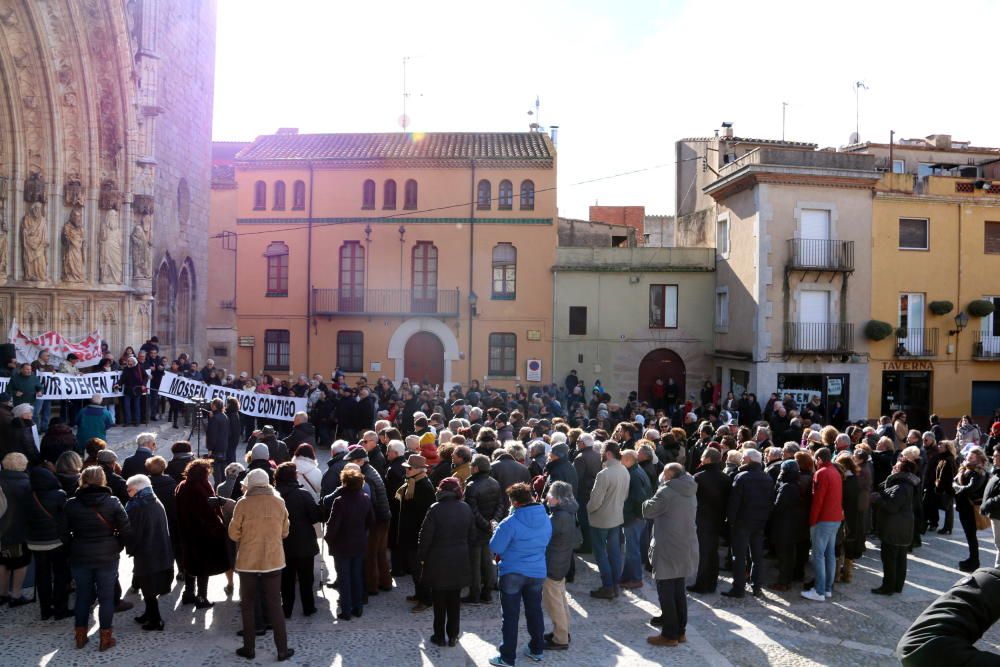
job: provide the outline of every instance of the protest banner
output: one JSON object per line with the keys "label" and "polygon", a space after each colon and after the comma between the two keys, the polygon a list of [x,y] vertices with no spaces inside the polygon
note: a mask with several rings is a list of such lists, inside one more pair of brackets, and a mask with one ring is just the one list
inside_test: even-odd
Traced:
{"label": "protest banner", "polygon": [[96,330],[79,341],[72,341],[53,331],[49,331],[34,337],[30,337],[22,333],[15,322],[11,326],[9,334],[10,342],[15,345],[16,360],[20,363],[29,363],[35,361],[43,350],[49,350],[53,364],[58,364],[65,360],[70,353],[75,353],[79,359],[76,367],[85,368],[97,364],[101,358],[101,336]]}
{"label": "protest banner", "polygon": [[[41,398],[45,400],[63,400],[90,399],[94,394],[99,394],[105,397],[118,397],[123,395],[118,385],[120,372],[109,372],[74,375],[58,373],[39,373],[38,376],[43,386],[43,394]],[[0,392],[7,391],[9,378],[0,378]]]}
{"label": "protest banner", "polygon": [[253,417],[291,421],[297,411],[306,411],[307,402],[305,398],[290,397],[261,394],[215,385],[211,385],[169,372],[165,372],[160,385],[159,394],[168,398],[186,401],[196,398],[203,398],[209,401],[215,398],[225,400],[230,397],[236,398],[240,404],[240,412]]}

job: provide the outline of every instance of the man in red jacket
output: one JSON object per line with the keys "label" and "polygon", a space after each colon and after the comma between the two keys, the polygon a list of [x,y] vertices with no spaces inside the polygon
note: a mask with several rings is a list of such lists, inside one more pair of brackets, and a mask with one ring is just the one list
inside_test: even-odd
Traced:
{"label": "man in red jacket", "polygon": [[810,528],[812,547],[812,562],[815,572],[815,588],[801,592],[802,597],[821,603],[827,598],[831,598],[836,568],[835,544],[837,531],[844,518],[842,503],[843,480],[838,470],[834,467],[830,450],[826,448],[821,448],[814,453],[817,470],[813,478],[813,493],[810,514]]}

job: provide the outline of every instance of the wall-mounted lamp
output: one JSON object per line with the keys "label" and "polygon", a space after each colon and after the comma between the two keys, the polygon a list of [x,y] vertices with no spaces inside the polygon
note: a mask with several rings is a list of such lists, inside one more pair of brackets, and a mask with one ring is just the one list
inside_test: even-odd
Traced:
{"label": "wall-mounted lamp", "polygon": [[470,309],[471,315],[474,317],[478,315],[477,310],[478,296],[474,291],[470,291],[468,298]]}
{"label": "wall-mounted lamp", "polygon": [[398,231],[400,238],[400,242],[403,243],[405,239],[405,237],[406,229],[404,225],[400,225],[400,226],[397,231]]}
{"label": "wall-mounted lamp", "polygon": [[969,323],[969,316],[963,311],[954,317],[955,329],[949,331],[949,335],[958,335]]}
{"label": "wall-mounted lamp", "polygon": [[366,243],[370,243],[371,239],[372,229],[370,224],[371,223],[367,224],[364,230],[365,237]]}

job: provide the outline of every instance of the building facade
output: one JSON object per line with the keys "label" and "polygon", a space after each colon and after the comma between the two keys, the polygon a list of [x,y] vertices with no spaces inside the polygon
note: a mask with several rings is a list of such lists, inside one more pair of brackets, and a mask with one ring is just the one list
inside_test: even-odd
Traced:
{"label": "building facade", "polygon": [[165,352],[200,349],[205,337],[195,325],[205,308],[197,283],[205,277],[214,58],[215,2],[195,0],[96,0],[36,2],[17,0],[7,3],[0,17],[0,75],[3,79],[3,102],[0,109],[0,325],[6,330],[14,320],[29,335],[53,329],[72,339],[97,329],[117,355],[125,345],[138,345],[157,332]]}
{"label": "building facade", "polygon": [[713,375],[712,351],[713,321],[711,305],[714,294],[715,252],[710,248],[663,248],[609,247],[606,242],[603,247],[559,247],[553,272],[554,290],[553,344],[555,377],[560,381],[573,369],[589,388],[599,381],[615,400],[623,403],[633,390],[644,400],[651,400],[653,383],[672,377],[678,386],[678,397],[694,392]]}
{"label": "building facade", "polygon": [[214,190],[216,199],[235,198],[235,218],[222,200],[212,209],[229,218],[214,227],[236,229],[235,271],[231,276],[213,276],[232,285],[233,309],[240,339],[235,369],[279,375],[344,371],[349,377],[386,375],[398,384],[404,377],[421,384],[487,383],[505,389],[551,379],[552,274],[557,236],[555,147],[543,133],[469,133],[300,135],[292,129],[258,138],[234,157],[234,189]]}
{"label": "building facade", "polygon": [[[924,428],[931,412],[951,419],[967,413],[983,419],[990,419],[1000,402],[1000,289],[996,276],[1000,273],[1000,177],[996,170],[1000,162],[1000,148],[978,147],[940,134],[918,139],[904,139],[891,145],[869,143],[848,147],[848,151],[873,155],[883,175],[876,188],[873,209],[872,319],[890,325],[895,333],[871,345],[869,414],[888,414],[903,409],[915,427]],[[994,313],[978,317],[970,302],[983,299],[994,305]]]}
{"label": "building facade", "polygon": [[714,303],[714,380],[738,396],[744,390],[754,391],[762,401],[772,392],[789,393],[801,404],[818,395],[829,414],[838,402],[850,418],[868,417],[867,343],[859,333],[870,313],[872,190],[879,177],[872,156],[813,150],[812,145],[750,140],[747,152],[730,151],[719,139],[694,139],[678,142],[678,196],[701,188],[701,193],[684,200],[685,206],[702,205],[677,216],[678,235],[715,240],[717,263]]}

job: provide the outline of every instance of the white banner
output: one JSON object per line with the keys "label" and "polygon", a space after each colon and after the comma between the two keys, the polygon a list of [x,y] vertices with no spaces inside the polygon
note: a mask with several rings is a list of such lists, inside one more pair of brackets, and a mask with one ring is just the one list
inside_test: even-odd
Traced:
{"label": "white banner", "polygon": [[236,398],[240,404],[240,412],[248,416],[291,421],[297,411],[306,411],[307,399],[255,393],[214,385],[208,385],[202,382],[182,377],[170,372],[165,372],[159,388],[160,395],[180,400],[187,400],[198,397],[209,401],[215,398],[225,400],[230,397]]}
{"label": "white banner", "polygon": [[79,359],[76,367],[83,368],[95,365],[101,360],[101,336],[96,330],[86,337],[76,342],[68,340],[55,331],[49,331],[32,338],[22,333],[13,322],[9,334],[10,342],[14,344],[17,361],[21,363],[29,363],[35,361],[41,351],[46,350],[50,352],[52,365],[57,365],[66,359],[70,353],[75,353]]}
{"label": "white banner", "polygon": [[[43,394],[41,398],[45,400],[91,399],[94,394],[99,394],[105,397],[115,397],[122,396],[121,390],[117,386],[120,376],[120,372],[105,372],[75,375],[56,373],[37,373],[43,387]],[[0,392],[7,391],[10,378],[0,378]]]}

